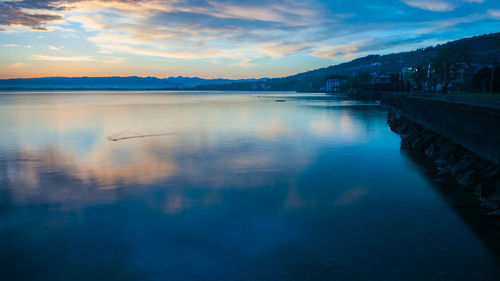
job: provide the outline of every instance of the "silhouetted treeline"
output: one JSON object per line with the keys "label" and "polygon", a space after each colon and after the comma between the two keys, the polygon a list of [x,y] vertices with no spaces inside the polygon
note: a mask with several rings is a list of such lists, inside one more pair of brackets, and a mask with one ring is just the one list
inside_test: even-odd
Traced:
{"label": "silhouetted treeline", "polygon": [[484,67],[478,70],[475,74],[472,83],[472,88],[477,92],[488,92],[492,86],[492,92],[496,93],[500,93],[500,66],[495,60],[494,64],[489,67]]}

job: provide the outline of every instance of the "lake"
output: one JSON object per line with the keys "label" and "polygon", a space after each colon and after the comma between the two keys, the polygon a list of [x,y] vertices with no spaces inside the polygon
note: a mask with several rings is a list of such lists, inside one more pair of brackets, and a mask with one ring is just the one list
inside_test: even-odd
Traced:
{"label": "lake", "polygon": [[500,280],[499,260],[443,196],[436,184],[400,145],[400,137],[387,126],[387,109],[375,103],[329,98],[323,94],[232,92],[85,92],[0,92],[0,276],[1,280]]}

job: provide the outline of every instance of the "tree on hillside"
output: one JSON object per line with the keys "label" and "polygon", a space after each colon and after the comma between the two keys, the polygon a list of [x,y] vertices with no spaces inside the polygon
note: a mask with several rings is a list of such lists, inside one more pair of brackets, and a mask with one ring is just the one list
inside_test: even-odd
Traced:
{"label": "tree on hillside", "polygon": [[371,76],[369,72],[359,72],[361,73],[357,73],[352,77],[351,78],[348,83],[351,89],[352,88],[364,88],[369,84],[371,80]]}
{"label": "tree on hillside", "polygon": [[[476,72],[473,79],[472,86],[475,91],[482,92],[489,92],[491,86],[493,91],[491,92],[500,93],[500,66],[496,59],[491,66],[484,67]],[[493,77],[493,83],[491,80]]]}
{"label": "tree on hillside", "polygon": [[430,82],[429,80],[431,79],[430,74],[431,76],[430,69],[430,63],[426,62],[422,62],[421,64],[416,67],[416,71],[413,78],[414,78],[415,84],[416,87],[418,91],[428,91],[430,88]]}
{"label": "tree on hillside", "polygon": [[403,72],[402,73],[402,80],[403,84],[404,92],[412,92],[413,82],[414,78],[414,74],[412,69],[408,69]]}
{"label": "tree on hillside", "polygon": [[471,59],[472,55],[470,50],[467,46],[453,45],[444,46],[432,60],[432,66],[435,73],[441,86],[441,92],[444,94],[448,92],[449,87],[451,83],[455,81],[459,78],[461,73],[470,67]]}
{"label": "tree on hillside", "polygon": [[[472,82],[472,86],[473,90],[480,92],[489,92],[490,90],[493,92],[500,92],[500,72],[499,74],[500,67],[498,61],[498,57],[495,57],[491,64],[480,69],[475,73]],[[500,35],[496,35],[495,45],[498,50],[500,50]]]}

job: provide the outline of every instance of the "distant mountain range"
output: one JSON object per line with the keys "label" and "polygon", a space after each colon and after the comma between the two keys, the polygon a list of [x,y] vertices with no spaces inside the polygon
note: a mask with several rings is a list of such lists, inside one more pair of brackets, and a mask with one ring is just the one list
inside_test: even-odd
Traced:
{"label": "distant mountain range", "polygon": [[428,62],[443,48],[450,45],[468,46],[472,54],[472,63],[478,69],[492,63],[496,58],[500,58],[500,33],[493,33],[449,42],[445,44],[418,49],[413,51],[384,55],[371,55],[340,64],[281,78],[243,79],[236,80],[226,79],[208,79],[184,77],[157,78],[153,77],[84,77],[74,78],[60,77],[16,79],[0,79],[0,90],[19,89],[33,90],[38,89],[88,89],[149,90],[172,89],[223,90],[265,90],[288,91],[317,91],[324,87],[326,79],[332,76],[351,76],[356,73],[364,72],[391,73],[399,73],[405,67],[414,67]]}
{"label": "distant mountain range", "polygon": [[164,78],[130,76],[132,77],[75,77],[77,78],[61,77],[32,78],[0,79],[0,90],[72,90],[76,89],[89,90],[105,89],[126,90],[154,90],[167,89],[171,90],[176,89],[192,89],[198,86],[211,84],[212,85],[217,85],[235,83],[256,83],[265,81],[267,78],[259,79],[241,79],[237,80],[225,79],[204,79],[196,77],[181,77],[183,76]]}

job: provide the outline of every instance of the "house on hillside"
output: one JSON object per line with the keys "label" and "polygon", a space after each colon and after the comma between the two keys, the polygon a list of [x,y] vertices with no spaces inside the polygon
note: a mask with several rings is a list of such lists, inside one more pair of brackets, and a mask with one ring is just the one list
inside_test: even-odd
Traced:
{"label": "house on hillside", "polygon": [[376,72],[376,71],[370,73],[370,79],[369,84],[374,85],[386,84],[390,84],[391,82],[391,74],[384,72]]}
{"label": "house on hillside", "polygon": [[332,79],[328,79],[326,82],[326,92],[328,93],[332,93],[339,92],[340,88],[340,79],[334,78]]}
{"label": "house on hillside", "polygon": [[391,82],[391,75],[387,73],[381,73],[377,75],[374,80],[374,84],[390,84]]}
{"label": "house on hillside", "polygon": [[408,77],[415,74],[417,72],[417,68],[415,67],[411,67],[412,66],[408,67],[403,67],[401,73],[401,80],[404,80],[404,77]]}
{"label": "house on hillside", "polygon": [[341,87],[346,83],[346,79],[339,77],[329,77],[331,78],[327,79],[325,88],[325,92],[330,93],[336,93],[341,91]]}

